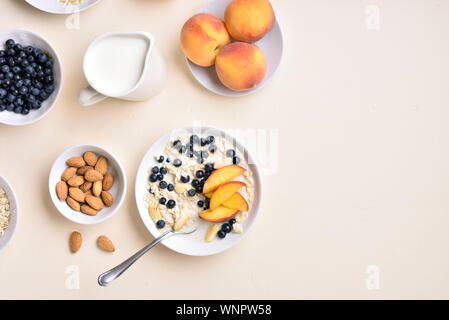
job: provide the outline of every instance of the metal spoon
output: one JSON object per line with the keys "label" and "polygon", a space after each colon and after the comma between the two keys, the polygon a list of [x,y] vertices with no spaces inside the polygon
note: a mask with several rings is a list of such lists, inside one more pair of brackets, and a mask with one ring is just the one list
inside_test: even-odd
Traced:
{"label": "metal spoon", "polygon": [[152,248],[162,241],[174,235],[185,234],[183,235],[194,233],[197,229],[196,228],[186,231],[176,231],[173,229],[168,230],[162,234],[152,242],[146,246],[129,258],[120,264],[110,270],[105,272],[99,276],[98,281],[99,285],[103,286],[107,286],[109,284],[117,278],[124,272],[135,262],[142,256]]}

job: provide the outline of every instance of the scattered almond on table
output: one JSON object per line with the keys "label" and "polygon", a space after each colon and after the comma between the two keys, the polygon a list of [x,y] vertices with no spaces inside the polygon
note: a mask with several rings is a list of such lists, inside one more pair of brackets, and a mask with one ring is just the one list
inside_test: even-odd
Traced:
{"label": "scattered almond on table", "polygon": [[109,171],[108,160],[102,156],[98,157],[94,152],[89,151],[80,156],[76,156],[66,160],[68,167],[61,175],[61,180],[56,185],[56,193],[60,201],[66,201],[69,207],[76,211],[80,211],[85,214],[94,216],[105,207],[109,207],[113,205],[114,200],[112,195],[109,191],[114,183],[114,176]]}
{"label": "scattered almond on table", "polygon": [[114,252],[115,250],[115,248],[112,242],[108,237],[104,235],[100,235],[97,240],[97,243],[98,247],[105,251],[110,252]]}
{"label": "scattered almond on table", "polygon": [[80,248],[82,244],[82,237],[80,233],[76,231],[74,231],[70,236],[69,241],[70,249],[72,253],[76,253]]}

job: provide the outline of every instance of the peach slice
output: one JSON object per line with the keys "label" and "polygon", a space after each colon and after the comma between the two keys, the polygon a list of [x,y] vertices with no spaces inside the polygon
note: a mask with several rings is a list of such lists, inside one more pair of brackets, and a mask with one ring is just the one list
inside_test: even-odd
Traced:
{"label": "peach slice", "polygon": [[228,208],[233,209],[244,211],[248,211],[249,207],[248,203],[244,197],[238,192],[234,193],[229,199],[222,203],[222,206],[224,206]]}
{"label": "peach slice", "polygon": [[240,189],[246,185],[245,183],[238,181],[230,181],[223,184],[219,187],[217,189],[213,194],[210,201],[210,209],[212,210],[216,208],[229,199]]}
{"label": "peach slice", "polygon": [[212,222],[223,222],[228,220],[234,217],[239,211],[239,210],[227,208],[223,206],[219,206],[213,210],[210,209],[199,212],[199,216],[203,219]]}
{"label": "peach slice", "polygon": [[209,177],[206,181],[203,187],[203,193],[205,194],[215,190],[221,185],[233,179],[241,174],[247,170],[239,165],[228,165],[214,171]]}
{"label": "peach slice", "polygon": [[212,190],[211,192],[205,193],[204,194],[205,197],[210,198],[211,198],[213,194]]}

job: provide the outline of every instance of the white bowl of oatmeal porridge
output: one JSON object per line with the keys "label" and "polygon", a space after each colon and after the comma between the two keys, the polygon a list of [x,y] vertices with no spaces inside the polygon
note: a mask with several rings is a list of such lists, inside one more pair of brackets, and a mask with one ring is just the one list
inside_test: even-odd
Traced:
{"label": "white bowl of oatmeal porridge", "polygon": [[17,224],[18,218],[18,209],[17,198],[12,188],[4,176],[0,176],[0,251],[5,248],[12,238],[15,232]]}
{"label": "white bowl of oatmeal porridge", "polygon": [[[137,206],[142,220],[147,228],[154,237],[171,228],[178,229],[188,229],[194,226],[199,229],[191,235],[172,237],[162,242],[166,247],[183,254],[195,256],[205,256],[219,253],[233,247],[245,236],[253,224],[259,211],[262,189],[260,174],[254,159],[245,147],[233,137],[222,130],[210,127],[187,127],[174,130],[157,140],[146,153],[139,167],[136,179],[135,191]],[[218,177],[223,172],[228,172],[230,168],[237,169],[235,174],[228,176],[225,182],[242,186],[235,195],[244,200],[245,209],[230,209],[219,206],[223,210],[216,214],[219,210],[210,208],[215,203],[211,199],[215,191],[209,191],[213,174]]]}

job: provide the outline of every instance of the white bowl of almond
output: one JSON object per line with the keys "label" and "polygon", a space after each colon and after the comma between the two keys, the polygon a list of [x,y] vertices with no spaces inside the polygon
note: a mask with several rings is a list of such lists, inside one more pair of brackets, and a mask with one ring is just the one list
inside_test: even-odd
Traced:
{"label": "white bowl of almond", "polygon": [[163,241],[164,245],[175,251],[185,254],[197,256],[209,255],[221,252],[235,245],[247,232],[255,220],[259,208],[261,193],[261,181],[258,169],[254,160],[241,143],[221,130],[209,127],[187,127],[172,131],[155,142],[142,160],[136,179],[136,201],[142,220],[154,237],[171,228],[178,230],[195,226],[198,230],[191,235],[174,237]]}
{"label": "white bowl of almond", "polygon": [[95,224],[103,221],[113,216],[117,211],[123,202],[126,192],[126,176],[120,163],[116,157],[109,151],[101,147],[94,145],[78,145],[68,149],[61,154],[55,162],[51,170],[49,178],[49,189],[51,198],[55,206],[62,215],[74,222],[82,224]]}

